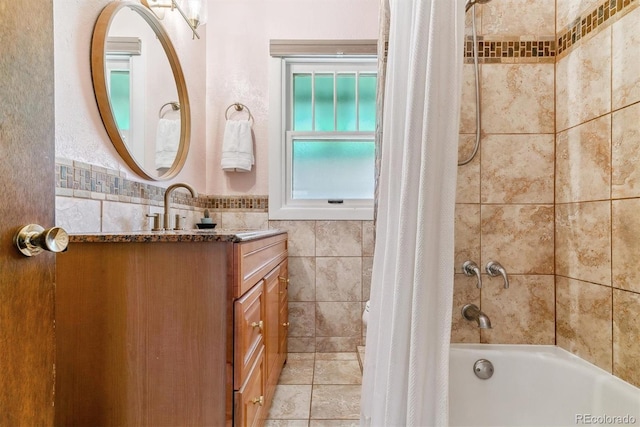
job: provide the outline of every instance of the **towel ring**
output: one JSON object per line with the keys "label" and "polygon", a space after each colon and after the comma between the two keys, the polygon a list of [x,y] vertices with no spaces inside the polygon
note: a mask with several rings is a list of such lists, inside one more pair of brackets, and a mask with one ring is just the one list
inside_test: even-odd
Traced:
{"label": "towel ring", "polygon": [[160,107],[159,114],[159,118],[163,118],[166,113],[170,111],[168,110],[164,112],[163,113],[163,109],[167,106],[171,106],[171,111],[176,111],[180,110],[180,106],[179,102],[168,102],[166,103]]}
{"label": "towel ring", "polygon": [[236,112],[240,112],[246,109],[247,114],[249,115],[249,118],[253,123],[254,119],[249,109],[246,105],[239,103],[235,103],[230,105],[229,106],[225,112],[225,119],[229,121],[229,115],[228,115],[230,108],[234,108]]}

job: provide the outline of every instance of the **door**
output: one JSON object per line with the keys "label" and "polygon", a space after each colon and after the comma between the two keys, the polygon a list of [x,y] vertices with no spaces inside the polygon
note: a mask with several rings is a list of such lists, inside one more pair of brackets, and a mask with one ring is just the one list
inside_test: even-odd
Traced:
{"label": "door", "polygon": [[54,226],[54,121],[53,0],[22,0],[18,1],[2,1],[0,10],[0,132],[0,426],[53,426],[54,372],[54,295],[55,256],[48,252],[35,257],[24,257],[13,244],[13,236],[23,224],[37,223],[47,227]]}

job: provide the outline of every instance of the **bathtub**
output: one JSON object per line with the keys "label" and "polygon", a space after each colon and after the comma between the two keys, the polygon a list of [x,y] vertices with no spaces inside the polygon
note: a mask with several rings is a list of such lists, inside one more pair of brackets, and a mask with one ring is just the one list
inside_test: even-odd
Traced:
{"label": "bathtub", "polygon": [[[450,356],[450,426],[532,426],[633,425],[640,426],[640,390],[599,368],[556,346],[465,344],[452,344]],[[483,380],[476,377],[473,367],[477,359],[486,359],[493,363],[494,371],[492,378]]]}

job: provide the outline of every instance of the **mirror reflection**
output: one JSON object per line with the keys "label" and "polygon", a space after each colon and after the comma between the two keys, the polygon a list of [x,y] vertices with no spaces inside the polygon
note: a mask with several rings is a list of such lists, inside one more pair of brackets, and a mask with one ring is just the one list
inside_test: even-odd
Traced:
{"label": "mirror reflection", "polygon": [[177,57],[165,31],[149,10],[140,4],[125,2],[116,2],[108,5],[101,14],[95,27],[92,49],[92,72],[94,76],[94,88],[103,121],[115,147],[126,162],[143,177],[151,179],[168,179],[178,173],[184,162],[188,146],[189,124],[188,102],[184,80]]}

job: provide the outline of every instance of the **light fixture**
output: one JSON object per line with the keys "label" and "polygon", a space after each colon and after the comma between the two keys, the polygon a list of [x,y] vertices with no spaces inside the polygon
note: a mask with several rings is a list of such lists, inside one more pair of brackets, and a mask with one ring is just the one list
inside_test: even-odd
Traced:
{"label": "light fixture", "polygon": [[158,19],[162,20],[165,15],[165,9],[177,10],[189,26],[193,33],[194,38],[201,38],[196,30],[200,26],[205,24],[207,19],[207,0],[141,0],[142,4],[149,8],[155,14]]}

